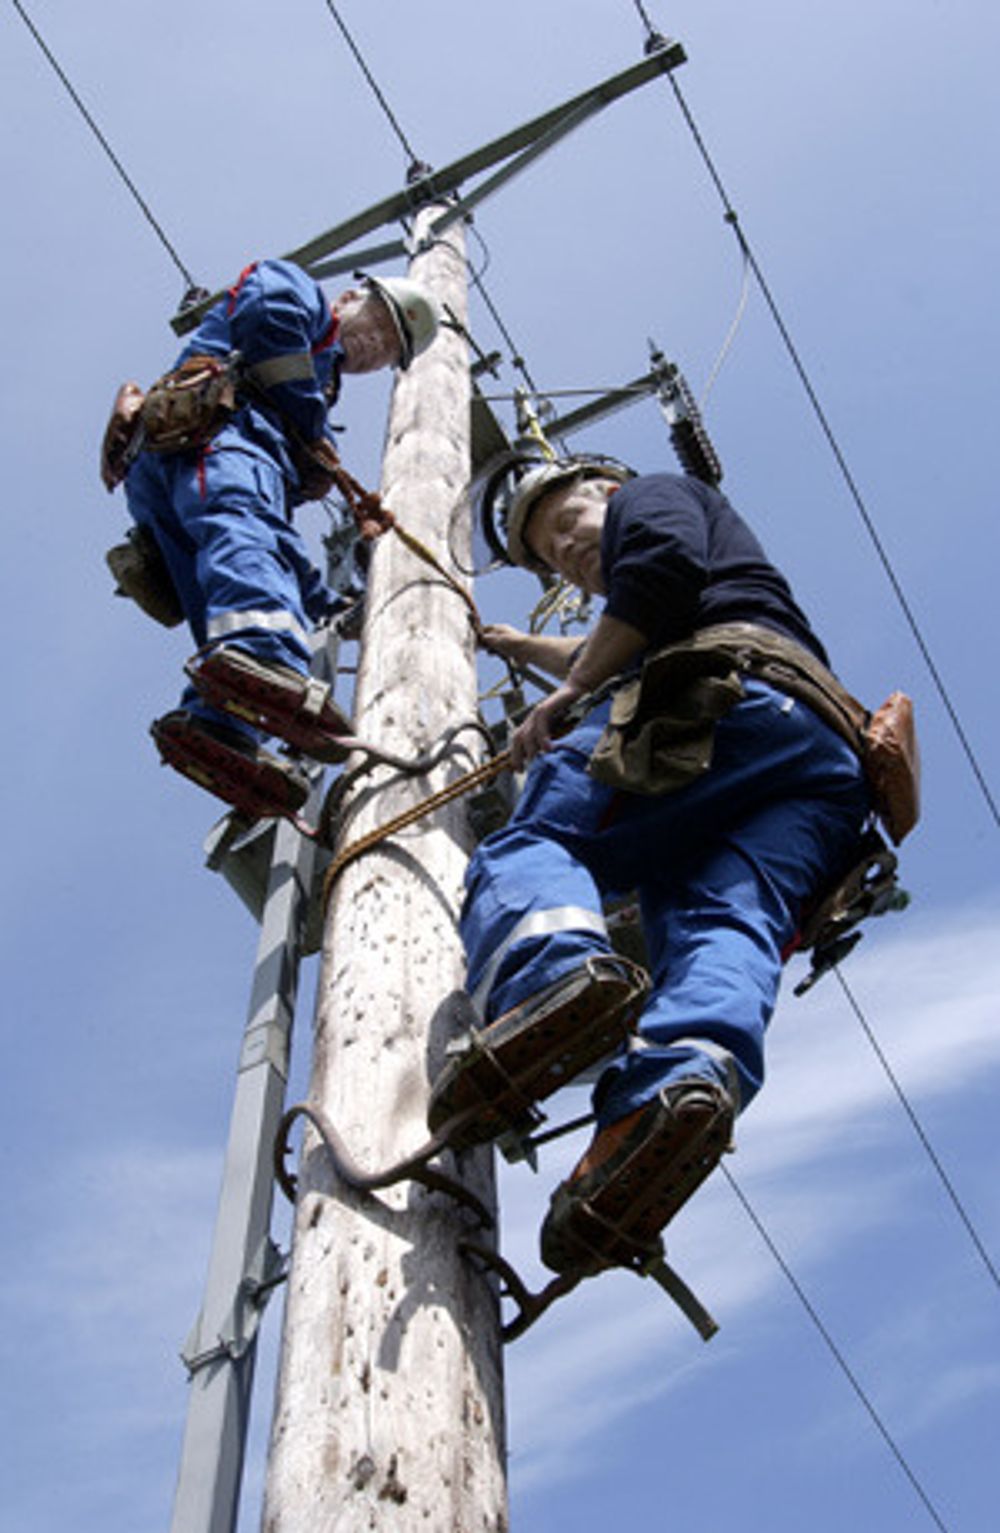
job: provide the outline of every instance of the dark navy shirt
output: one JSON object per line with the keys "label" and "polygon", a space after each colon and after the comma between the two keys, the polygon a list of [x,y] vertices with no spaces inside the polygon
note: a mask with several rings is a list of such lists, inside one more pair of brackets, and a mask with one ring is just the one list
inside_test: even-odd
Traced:
{"label": "dark navy shirt", "polygon": [[653,648],[680,640],[700,629],[720,623],[752,622],[789,635],[827,664],[826,653],[794,599],[786,579],[768,559],[754,534],[721,493],[688,476],[656,473],[631,479],[610,497],[602,540],[602,574],[607,594],[605,612],[643,632]]}

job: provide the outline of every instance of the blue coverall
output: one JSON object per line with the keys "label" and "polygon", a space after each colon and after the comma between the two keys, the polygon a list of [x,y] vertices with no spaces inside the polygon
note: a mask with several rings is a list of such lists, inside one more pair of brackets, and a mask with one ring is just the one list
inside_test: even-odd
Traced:
{"label": "blue coverall", "polygon": [[[207,312],[177,361],[199,354],[224,356],[236,350],[247,367],[273,363],[272,375],[261,374],[265,400],[244,404],[203,450],[170,454],[140,453],[124,481],[132,518],[152,532],[166,562],[197,645],[229,640],[263,661],[277,662],[305,674],[310,662],[309,630],[330,611],[331,596],[289,517],[298,485],[284,422],[289,422],[306,443],[322,436],[327,410],[337,397],[343,353],[336,319],[319,285],[293,263],[267,259],[247,269],[226,296]],[[257,738],[255,732],[232,716],[218,714],[188,686],[181,701],[186,710]]]}
{"label": "blue coverall", "polygon": [[[711,768],[684,788],[657,797],[617,791],[590,778],[585,767],[609,712],[608,703],[532,763],[520,800],[508,825],[482,842],[470,862],[462,921],[470,991],[489,1022],[597,954],[612,951],[601,906],[605,896],[638,891],[652,981],[635,1044],[603,1071],[593,1096],[599,1127],[619,1120],[679,1076],[700,1075],[737,1087],[737,1109],[746,1107],[764,1079],[764,1034],[776,1002],[783,952],[796,930],[804,902],[826,888],[848,865],[870,805],[856,752],[808,707],[759,681],[747,680],[744,698],[717,724]],[[689,479],[659,474],[632,480],[610,499],[601,543],[607,611],[639,627],[655,647],[717,622],[752,622],[783,632],[826,658],[783,579],[724,497]]]}

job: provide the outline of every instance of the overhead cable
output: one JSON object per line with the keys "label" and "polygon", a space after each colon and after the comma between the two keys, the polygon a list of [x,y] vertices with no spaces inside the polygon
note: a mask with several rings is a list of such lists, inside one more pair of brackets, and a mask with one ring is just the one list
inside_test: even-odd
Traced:
{"label": "overhead cable", "polygon": [[[426,168],[409,141],[387,99],[332,0],[325,0],[326,6],[377,99],[401,146],[409,158],[411,172]],[[471,282],[480,294],[488,310],[510,351],[512,364],[521,374],[532,391],[537,393],[537,386],[531,376],[523,355],[503,321],[482,280],[482,275],[489,263],[488,247],[479,232],[474,230],[486,258],[481,272],[477,273],[467,261]]]}
{"label": "overhead cable", "polygon": [[723,206],[725,220],[733,230],[744,259],[752,271],[770,313],[878,557],[996,826],[1000,830],[1000,810],[907,597],[807,371],[761,268],[741,227],[738,215],[729,198],[718,171],[673,73],[666,77]]}
{"label": "overhead cable", "polygon": [[955,1208],[993,1282],[1000,1288],[1000,1277],[953,1185],[934,1150],[918,1117],[907,1097],[859,1004],[843,976],[839,965],[834,970],[841,988],[909,1119],[950,1200]]}
{"label": "overhead cable", "polygon": [[647,42],[659,41],[660,36],[658,31],[654,26],[648,14],[645,6],[641,0],[633,0],[636,9],[647,31]]}
{"label": "overhead cable", "polygon": [[765,1244],[784,1274],[838,1365],[938,1529],[945,1533],[950,1532],[860,1382],[850,1367],[845,1357],[746,1196],[724,1163],[721,1168],[730,1186]]}
{"label": "overhead cable", "polygon": [[332,18],[339,29],[392,128],[405,153],[409,158],[411,168],[422,167],[422,163],[413,148],[353,38],[332,0],[324,0]]}
{"label": "overhead cable", "polygon": [[110,160],[115,169],[164,247],[189,289],[197,285],[194,277],[187,268],[138,189],[56,58],[19,0],[13,0],[13,4],[47,60]]}
{"label": "overhead cable", "polygon": [[533,394],[539,393],[537,385],[532,377],[524,356],[504,322],[482,279],[481,275],[473,271],[470,266],[470,277],[474,286],[482,298],[510,352],[511,364],[522,376]]}

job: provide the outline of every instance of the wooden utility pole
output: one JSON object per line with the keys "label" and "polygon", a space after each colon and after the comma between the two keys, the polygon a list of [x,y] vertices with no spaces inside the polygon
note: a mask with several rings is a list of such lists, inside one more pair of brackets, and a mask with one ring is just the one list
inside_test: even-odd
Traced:
{"label": "wooden utility pole", "polygon": [[[458,1240],[476,1230],[469,1213],[444,1195],[407,1181],[372,1196],[358,1196],[337,1179],[311,1132],[303,1155],[263,1523],[264,1533],[354,1533],[374,1529],[405,1533],[503,1533],[507,1526],[502,1378],[497,1300],[488,1282],[457,1250]],[[317,1007],[310,1101],[324,1109],[365,1169],[380,1169],[412,1152],[425,1138],[425,1101],[446,1042],[431,1025],[440,1000],[463,982],[457,916],[470,837],[461,799],[346,867],[334,886],[328,911]],[[431,748],[451,725],[476,717],[475,654],[468,609],[456,593],[390,533],[376,546],[369,585],[355,708],[356,732],[396,753],[410,756]],[[469,475],[469,370],[464,338],[445,328],[434,345],[396,383],[387,436],[381,494],[400,522],[448,563],[448,519]],[[402,778],[385,767],[361,779],[350,801],[339,845],[352,841],[473,766],[479,747],[468,731],[442,766],[425,778]],[[460,222],[412,261],[410,271],[464,324],[467,266]],[[490,1205],[494,1202],[491,1153],[464,1152],[457,1167],[467,1184]],[[426,228],[439,207],[419,216],[416,235]]]}

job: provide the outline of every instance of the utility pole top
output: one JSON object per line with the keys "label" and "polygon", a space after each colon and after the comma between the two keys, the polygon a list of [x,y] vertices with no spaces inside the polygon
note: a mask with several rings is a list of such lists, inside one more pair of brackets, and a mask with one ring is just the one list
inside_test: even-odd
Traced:
{"label": "utility pole top", "polygon": [[[294,262],[319,279],[417,253],[403,237],[349,252],[339,257],[334,254],[378,229],[412,218],[422,207],[456,198],[453,206],[440,209],[435,218],[424,223],[422,237],[425,246],[440,238],[456,220],[468,217],[473,208],[583,122],[632,91],[686,62],[686,53],[681,43],[661,38],[643,59],[436,171],[412,165],[405,186],[285,255],[285,259]],[[206,310],[223,295],[221,290],[213,294],[199,293],[184,303],[170,323],[179,336],[194,328]],[[463,184],[505,161],[511,162],[460,198],[456,197]]]}

